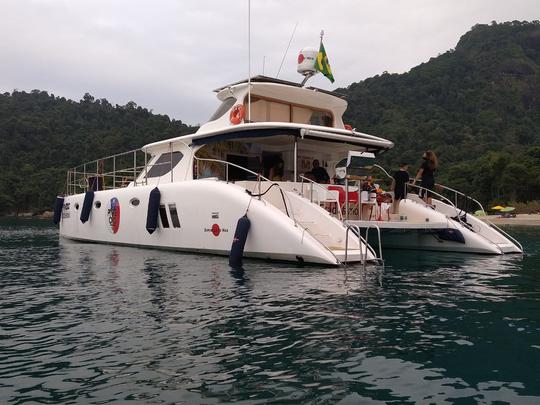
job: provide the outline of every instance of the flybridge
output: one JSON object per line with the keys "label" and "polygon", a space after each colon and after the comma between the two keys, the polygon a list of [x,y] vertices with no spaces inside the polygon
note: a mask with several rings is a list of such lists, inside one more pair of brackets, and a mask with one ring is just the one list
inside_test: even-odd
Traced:
{"label": "flybridge", "polygon": [[[348,97],[344,94],[340,93],[326,90],[314,87],[303,87],[301,83],[298,83],[284,80],[261,75],[257,75],[250,79],[251,83],[265,83],[278,84],[311,90],[331,95],[342,99],[346,99]],[[218,93],[225,89],[242,84],[248,84],[248,79],[243,80],[226,85],[213,90],[214,92]]]}

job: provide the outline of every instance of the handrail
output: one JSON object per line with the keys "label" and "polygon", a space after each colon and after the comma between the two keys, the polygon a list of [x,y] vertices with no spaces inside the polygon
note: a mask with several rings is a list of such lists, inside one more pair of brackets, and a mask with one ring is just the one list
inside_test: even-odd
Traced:
{"label": "handrail", "polygon": [[[258,181],[259,185],[259,195],[260,193],[260,180],[262,179],[265,181],[272,181],[260,174],[250,170],[244,167],[230,162],[217,159],[201,158],[194,155],[193,154],[193,158],[198,161],[205,161],[214,162],[218,163],[225,164],[226,168],[226,181],[229,182],[228,175],[229,171],[227,170],[229,165],[233,166],[253,175],[257,176]],[[279,189],[281,193],[283,199],[286,212],[287,216],[293,220],[296,226],[297,222],[294,213],[293,207],[287,194],[278,183],[274,183]],[[289,204],[290,210],[292,215],[289,215],[289,210],[285,201],[285,197]]]}
{"label": "handrail", "polygon": [[[304,180],[305,180],[313,185],[313,184],[317,186],[325,192],[329,192],[328,188],[302,175],[297,176],[301,179],[302,179],[301,184],[301,193],[303,196],[303,190]],[[338,197],[337,206],[338,219],[343,220],[343,216],[341,211],[341,207],[339,202],[339,198]],[[310,192],[310,202],[314,203],[313,202],[313,187],[312,185]]]}
{"label": "handrail", "polygon": [[67,169],[72,171],[90,164],[97,163],[98,163],[105,160],[117,157],[130,154],[139,152],[146,153],[141,149],[134,149],[129,151],[107,156],[93,160],[84,163],[74,167]]}
{"label": "handrail", "polygon": [[447,190],[454,193],[462,196],[476,203],[485,214],[485,211],[481,203],[477,200],[468,195],[464,194],[464,193],[442,184],[437,183],[437,186]]}
{"label": "handrail", "polygon": [[[359,225],[346,223],[346,227],[345,254],[345,264],[347,263],[348,255],[348,243],[349,233],[351,230],[355,230],[358,237],[359,245],[360,257],[362,260],[362,243],[364,244],[365,250],[362,261],[364,270],[366,266],[368,250],[371,250],[377,260],[384,264],[382,253],[382,245],[381,232],[379,226],[374,224],[370,224],[366,229],[365,238],[361,237],[361,230]],[[369,244],[368,239],[369,231],[372,227],[377,229],[378,240],[379,250],[379,256],[375,255],[375,251]]]}
{"label": "handrail", "polygon": [[[424,190],[438,197],[447,202],[453,207],[456,212],[458,219],[458,220],[463,226],[463,223],[461,219],[458,211],[463,211],[457,207],[453,202],[446,197],[434,191],[415,184],[409,183],[405,183],[409,187],[414,187],[420,190]],[[374,164],[373,167],[376,167],[385,173],[388,177],[393,179],[393,177],[382,167],[378,165]]]}
{"label": "handrail", "polygon": [[[379,226],[375,224],[370,223],[367,227],[366,229],[366,233],[365,240],[367,245],[368,241],[368,236],[370,228],[374,228],[377,230],[378,240],[379,251],[379,255],[378,259],[382,262],[384,263],[383,258],[382,250],[382,246],[381,231]],[[366,249],[366,257],[367,255],[367,247]]]}
{"label": "handrail", "polygon": [[[250,170],[242,166],[226,161],[215,159],[204,158],[200,158],[194,155],[193,158],[198,161],[205,161],[221,163],[226,165],[227,166],[231,165],[244,171],[254,175],[266,181],[272,181],[260,174]],[[228,182],[228,173],[227,171],[226,181]]]}
{"label": "handrail", "polygon": [[[92,178],[99,191],[126,187],[129,183],[135,185],[147,184],[146,175],[141,181],[137,182],[138,178],[142,172],[147,170],[147,152],[141,149],[135,149],[129,151],[111,155],[90,161],[68,169],[65,193],[68,195],[77,194],[82,189],[86,190],[91,184]],[[138,158],[136,154],[144,154],[145,165],[137,165]],[[109,184],[106,184],[108,179]]]}
{"label": "handrail", "polygon": [[[520,242],[508,233],[499,227],[494,223],[487,218],[486,217],[483,221],[489,225],[494,228],[508,238],[513,242],[519,247],[522,252],[523,248]],[[477,200],[459,191],[447,186],[438,183],[438,186],[449,191],[462,196],[476,203],[480,208],[485,215],[486,212],[482,204]]]}

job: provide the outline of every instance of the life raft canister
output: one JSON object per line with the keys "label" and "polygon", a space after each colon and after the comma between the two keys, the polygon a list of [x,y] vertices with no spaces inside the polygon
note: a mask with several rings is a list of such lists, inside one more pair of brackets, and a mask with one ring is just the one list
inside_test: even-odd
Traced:
{"label": "life raft canister", "polygon": [[230,122],[234,125],[241,123],[244,117],[245,113],[245,107],[241,104],[237,104],[231,109],[230,116]]}

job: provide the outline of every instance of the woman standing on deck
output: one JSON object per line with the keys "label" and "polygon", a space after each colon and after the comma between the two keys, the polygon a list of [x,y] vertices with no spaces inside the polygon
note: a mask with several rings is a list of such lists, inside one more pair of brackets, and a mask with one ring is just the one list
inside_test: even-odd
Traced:
{"label": "woman standing on deck", "polygon": [[431,198],[429,194],[428,190],[433,190],[435,185],[435,181],[434,174],[437,168],[438,164],[437,158],[434,152],[428,149],[422,156],[423,162],[420,167],[413,182],[413,186],[419,178],[422,183],[421,185],[420,196],[427,204],[431,205]]}

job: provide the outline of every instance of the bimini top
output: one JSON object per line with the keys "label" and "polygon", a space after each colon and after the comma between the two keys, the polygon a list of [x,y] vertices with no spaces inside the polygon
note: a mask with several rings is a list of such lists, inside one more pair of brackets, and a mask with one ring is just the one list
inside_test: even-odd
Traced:
{"label": "bimini top", "polygon": [[293,136],[302,139],[310,139],[314,140],[348,144],[363,147],[366,151],[375,152],[375,153],[390,149],[394,146],[393,142],[385,139],[353,130],[349,130],[311,125],[292,123],[263,122],[257,123],[241,124],[220,130],[201,132],[156,142],[145,146],[142,150],[149,151],[156,149],[167,148],[172,144],[178,142],[188,146],[197,146],[225,140],[246,140],[260,138],[283,136]]}

